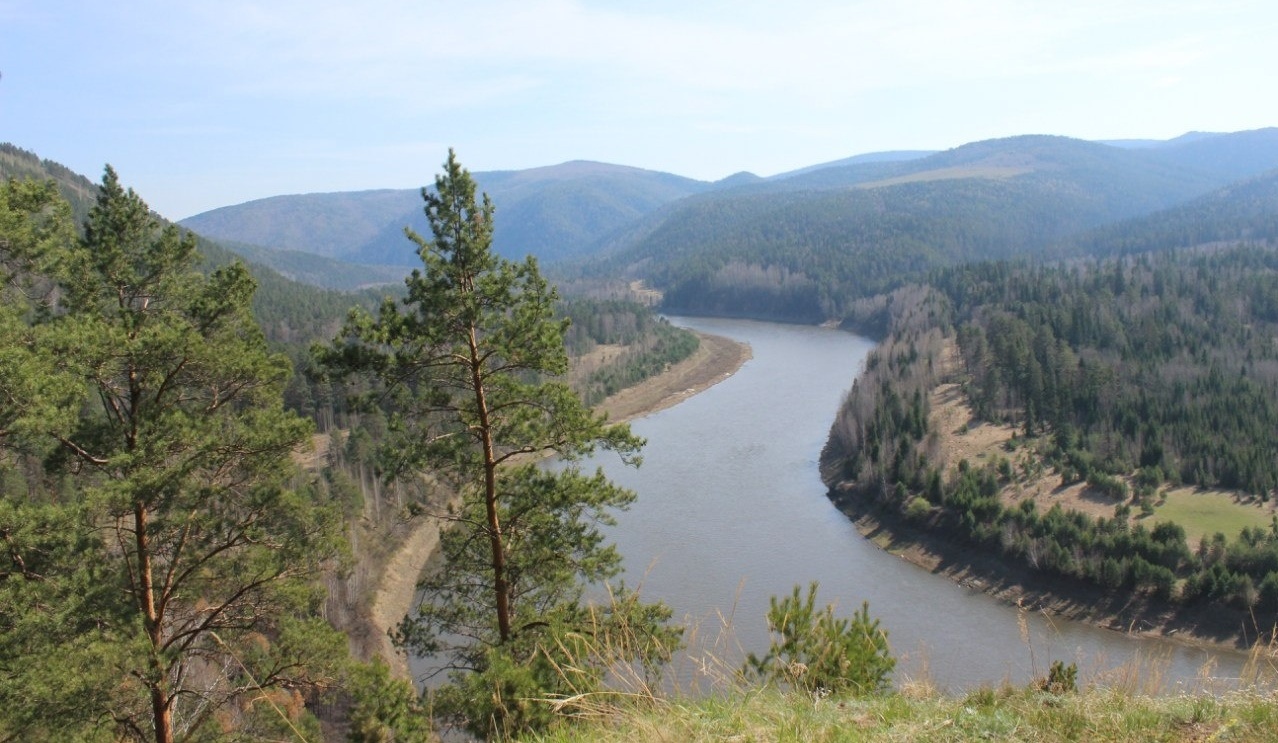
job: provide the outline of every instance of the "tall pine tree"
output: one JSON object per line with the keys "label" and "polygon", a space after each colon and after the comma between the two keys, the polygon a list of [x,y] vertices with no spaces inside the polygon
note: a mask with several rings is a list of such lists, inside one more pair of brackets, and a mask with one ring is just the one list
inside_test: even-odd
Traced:
{"label": "tall pine tree", "polygon": [[[525,672],[564,631],[586,620],[590,610],[581,603],[583,586],[617,576],[621,560],[613,547],[604,545],[598,526],[632,501],[634,494],[610,483],[601,473],[587,474],[570,463],[602,447],[637,465],[641,441],[624,425],[610,425],[604,416],[591,412],[559,377],[568,369],[563,337],[568,323],[555,317],[556,293],[541,275],[534,258],[512,263],[491,251],[494,207],[486,195],[477,201],[475,182],[451,152],[433,191],[422,189],[432,238],[406,230],[424,265],[409,276],[403,306],[388,298],[376,316],[356,311],[335,343],[320,354],[332,369],[369,376],[378,384],[374,401],[389,411],[394,435],[386,450],[393,472],[426,471],[450,484],[461,500],[449,513],[442,539],[443,567],[424,579],[421,610],[403,624],[402,639],[415,653],[432,656],[453,673],[454,686],[440,706],[476,734],[497,735],[536,723],[536,711],[515,711],[515,700],[500,701],[506,671]],[[553,454],[571,464],[555,472],[539,468],[533,458]],[[544,675],[524,680],[543,696],[556,682]],[[644,615],[648,630],[661,635],[661,610]],[[623,605],[650,610],[632,601]]]}
{"label": "tall pine tree", "polygon": [[[63,250],[55,276],[60,304],[41,325],[37,356],[56,358],[62,370],[89,391],[65,417],[48,420],[41,433],[53,442],[58,456],[49,461],[75,482],[76,503],[24,522],[22,547],[41,571],[0,585],[0,614],[18,628],[56,627],[64,620],[82,631],[67,644],[65,630],[44,639],[34,630],[16,634],[26,645],[5,644],[6,659],[43,669],[43,683],[31,688],[0,684],[8,702],[59,711],[18,721],[28,733],[67,738],[78,722],[125,737],[162,743],[190,737],[211,722],[243,719],[270,694],[328,680],[332,663],[344,653],[344,642],[318,618],[317,569],[339,546],[335,515],[310,501],[290,457],[309,440],[310,425],[281,406],[289,363],[268,350],[249,309],[255,282],[239,263],[205,276],[195,271],[194,239],[160,222],[132,190],[125,190],[109,166],[81,240]],[[39,584],[45,601],[22,607],[21,600]]]}

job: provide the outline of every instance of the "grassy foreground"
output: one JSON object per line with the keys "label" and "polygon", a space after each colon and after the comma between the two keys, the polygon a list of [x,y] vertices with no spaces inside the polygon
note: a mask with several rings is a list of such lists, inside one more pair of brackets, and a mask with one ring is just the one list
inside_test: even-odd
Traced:
{"label": "grassy foreground", "polygon": [[901,692],[865,698],[816,697],[767,689],[696,700],[633,699],[594,708],[581,708],[584,717],[534,740],[544,743],[708,741],[769,741],[800,743],[830,741],[1084,741],[1278,741],[1278,696],[1271,692],[1235,692],[1167,697],[1135,696],[1117,691],[1097,689],[1073,693],[1054,694],[1030,688],[982,689],[964,696],[947,696],[926,690]]}
{"label": "grassy foreground", "polygon": [[995,741],[1115,743],[1133,741],[1278,741],[1278,637],[1254,645],[1237,679],[1215,678],[1210,665],[1201,668],[1201,677],[1178,692],[1168,692],[1165,663],[1157,658],[1135,659],[1102,675],[1079,680],[1076,666],[1053,663],[1050,671],[1024,687],[1007,683],[964,692],[942,692],[927,677],[900,680],[893,691],[867,696],[846,696],[798,691],[750,677],[707,654],[697,665],[711,681],[709,689],[691,687],[682,693],[678,683],[663,690],[624,673],[614,674],[616,690],[561,699],[557,706],[564,719],[547,733],[525,739],[539,743],[653,743],[707,741],[806,743],[873,741]]}

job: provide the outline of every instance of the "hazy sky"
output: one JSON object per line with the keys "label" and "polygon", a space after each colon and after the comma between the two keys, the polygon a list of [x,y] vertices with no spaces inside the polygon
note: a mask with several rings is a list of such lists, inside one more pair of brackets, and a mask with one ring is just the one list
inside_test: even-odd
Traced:
{"label": "hazy sky", "polygon": [[866,152],[899,149],[945,149],[975,140],[1027,133],[1059,134],[1088,139],[1173,137],[1188,131],[1233,131],[1278,125],[1278,4],[1270,0],[1067,0],[706,1],[438,0],[0,0],[0,138],[98,179],[107,161],[159,212],[175,220],[212,208],[276,194],[417,186],[431,182],[450,145],[471,171],[525,168],[583,158],[714,180],[742,170],[768,175]]}

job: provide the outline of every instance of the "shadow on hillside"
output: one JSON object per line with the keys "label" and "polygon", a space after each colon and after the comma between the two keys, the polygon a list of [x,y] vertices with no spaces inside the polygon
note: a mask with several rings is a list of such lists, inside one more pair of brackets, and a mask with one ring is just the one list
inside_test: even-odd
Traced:
{"label": "shadow on hillside", "polygon": [[855,522],[861,533],[880,547],[973,590],[988,594],[1003,602],[1124,633],[1156,635],[1192,644],[1203,643],[1249,651],[1257,642],[1267,642],[1274,634],[1274,626],[1260,626],[1252,614],[1213,602],[1185,606],[1124,590],[1107,590],[1076,579],[1051,574],[986,553],[972,545],[924,530],[903,518],[876,508],[847,493],[831,494],[836,505]]}

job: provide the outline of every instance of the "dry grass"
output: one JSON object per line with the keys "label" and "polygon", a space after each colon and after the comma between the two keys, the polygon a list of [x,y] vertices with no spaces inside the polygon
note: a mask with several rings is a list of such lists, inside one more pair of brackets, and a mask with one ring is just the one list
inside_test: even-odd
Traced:
{"label": "dry grass", "polygon": [[961,390],[957,384],[947,383],[939,386],[933,391],[929,402],[931,411],[929,426],[940,435],[941,453],[945,466],[950,467],[965,459],[974,465],[983,465],[1002,452],[1006,443],[1013,439],[1016,430],[1012,426],[990,423],[976,419]]}
{"label": "dry grass", "polygon": [[629,283],[628,288],[630,294],[629,299],[651,307],[659,305],[663,298],[663,293],[659,290],[648,287],[644,281],[640,280],[634,280]]}
{"label": "dry grass", "polygon": [[[713,642],[693,644],[708,646],[691,659],[702,682],[688,688],[620,674],[612,680],[620,684],[609,691],[550,700],[564,716],[564,723],[542,735],[527,737],[544,743],[708,741],[1058,741],[1081,740],[1097,743],[1136,741],[1278,741],[1278,638],[1256,645],[1241,679],[1214,679],[1214,667],[1205,666],[1195,687],[1167,695],[1164,676],[1171,660],[1165,656],[1138,657],[1121,667],[1080,679],[1079,692],[1044,692],[1039,685],[984,687],[962,694],[941,694],[925,674],[882,696],[849,697],[799,693],[749,683],[736,667],[722,660],[735,645],[730,621],[722,621]],[[1047,668],[1048,659],[1042,658],[1035,667]],[[1023,638],[1032,657],[1029,632]]]}
{"label": "dry grass", "polygon": [[1154,681],[1139,679],[1158,666],[1157,660],[1143,668],[1121,669],[1116,675],[1095,679],[1079,692],[1049,693],[1036,687],[985,687],[960,695],[942,695],[927,683],[917,682],[890,694],[867,697],[836,697],[735,684],[702,697],[623,693],[610,697],[605,704],[592,706],[589,713],[530,740],[560,743],[583,741],[911,741],[1053,741],[1084,740],[1094,743],[1137,741],[1202,741],[1213,740],[1278,741],[1278,699],[1271,687],[1240,685],[1232,689],[1157,696],[1141,691]]}
{"label": "dry grass", "polygon": [[983,688],[965,696],[912,698],[899,694],[867,698],[836,698],[790,694],[771,689],[630,710],[624,715],[587,724],[568,725],[533,740],[560,743],[587,741],[665,742],[672,741],[776,741],[780,742],[863,741],[1088,741],[1092,743],[1139,741],[1278,741],[1278,698],[1257,692],[1236,692],[1217,696],[1199,695],[1164,698],[1133,696],[1107,690],[1093,690],[1072,694],[1052,694],[1032,689]]}
{"label": "dry grass", "polygon": [[629,350],[629,346],[617,344],[598,344],[591,351],[571,359],[568,381],[570,385],[575,385],[586,379],[590,374],[607,366],[618,359]]}
{"label": "dry grass", "polygon": [[[1005,505],[1013,506],[1026,498],[1035,500],[1041,513],[1058,504],[1065,510],[1082,512],[1094,518],[1113,518],[1120,500],[1100,494],[1084,483],[1065,484],[1059,474],[1047,468],[1035,467],[1035,442],[1017,438],[1017,427],[977,419],[958,385],[947,383],[934,388],[929,400],[931,411],[929,420],[932,430],[936,432],[943,470],[954,467],[963,459],[978,467],[1004,459],[1010,461],[1015,480],[999,494]],[[1197,488],[1184,487],[1162,490],[1153,521],[1173,521],[1185,528],[1191,547],[1203,536],[1219,531],[1234,539],[1243,527],[1267,527],[1278,512],[1278,503],[1267,504],[1226,491],[1205,491]],[[942,362],[952,368],[957,362],[957,350],[951,343]],[[1127,477],[1128,484],[1134,488],[1133,478]]]}
{"label": "dry grass", "polygon": [[326,433],[316,433],[311,436],[309,445],[294,451],[292,457],[294,462],[305,471],[312,472],[318,472],[326,464],[331,444],[331,436]]}

